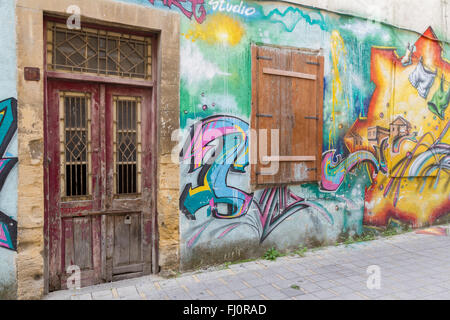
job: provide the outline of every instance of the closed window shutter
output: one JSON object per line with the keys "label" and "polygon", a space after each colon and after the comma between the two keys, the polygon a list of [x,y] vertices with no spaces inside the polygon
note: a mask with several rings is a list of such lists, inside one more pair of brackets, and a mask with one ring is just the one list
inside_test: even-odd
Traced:
{"label": "closed window shutter", "polygon": [[[252,166],[252,184],[260,185],[318,181],[321,175],[322,131],[323,68],[323,58],[313,54],[303,53],[296,49],[264,47],[252,46],[252,53],[252,127],[258,133],[257,139],[253,139],[251,148],[255,150],[261,146],[261,139],[264,139],[264,133],[261,129],[267,130],[267,159],[261,159],[262,150],[258,149],[258,162]],[[279,150],[277,155],[271,151],[271,129],[279,129]],[[278,171],[274,174],[264,174],[268,167],[273,167],[273,161],[278,161]],[[260,160],[271,160],[267,165]]]}
{"label": "closed window shutter", "polygon": [[[253,121],[254,127],[257,131],[258,138],[256,142],[253,138],[251,143],[258,143],[258,146],[253,145],[258,151],[258,163],[254,166],[255,172],[254,177],[256,184],[272,184],[280,182],[280,170],[275,174],[260,174],[268,170],[271,165],[264,165],[261,158],[260,154],[265,151],[264,155],[271,156],[273,155],[270,149],[272,144],[271,134],[271,130],[280,130],[280,126],[282,114],[281,108],[283,87],[285,84],[281,77],[263,73],[263,68],[281,68],[285,66],[285,60],[280,53],[281,49],[264,47],[253,47],[253,53],[254,81],[253,83],[254,89]],[[263,138],[267,138],[267,150],[261,150]],[[278,141],[273,142],[279,145]],[[264,130],[268,131],[264,135]]]}

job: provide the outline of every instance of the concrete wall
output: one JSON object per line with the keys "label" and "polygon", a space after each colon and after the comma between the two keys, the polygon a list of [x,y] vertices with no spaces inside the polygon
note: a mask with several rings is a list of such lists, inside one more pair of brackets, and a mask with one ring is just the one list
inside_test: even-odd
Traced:
{"label": "concrete wall", "polygon": [[[212,1],[205,4],[206,14],[202,17],[183,19],[181,34],[181,87],[180,124],[186,141],[194,146],[183,154],[183,159],[196,162],[181,165],[180,205],[181,253],[183,270],[201,265],[260,256],[269,248],[274,247],[283,250],[334,243],[347,237],[379,232],[390,227],[418,227],[447,219],[450,211],[448,175],[438,168],[447,161],[449,143],[447,103],[437,109],[430,107],[433,97],[443,96],[448,90],[448,82],[440,89],[442,75],[448,80],[448,43],[438,43],[438,34],[447,33],[438,23],[437,32],[426,26],[418,33],[397,28],[384,23],[283,2],[268,2]],[[223,165],[216,162],[210,167],[198,154],[207,141],[200,144],[191,128],[200,124],[206,137],[209,131],[232,126],[242,133],[239,141],[245,141],[250,126],[251,104],[251,70],[250,43],[259,43],[321,50],[325,60],[324,116],[322,176],[320,183],[284,186],[254,190],[250,186],[248,157],[244,159],[244,170],[237,170],[233,164]],[[420,56],[426,68],[437,72],[428,86],[426,95],[408,79],[418,75]],[[410,124],[404,135],[379,135],[379,139],[369,140],[368,133],[373,131],[386,132],[397,118]],[[216,131],[213,138],[225,141],[236,138],[236,132],[218,136]],[[385,20],[402,25],[406,19],[395,14]],[[243,145],[233,145],[228,154],[243,149],[248,151],[248,141]],[[415,45],[411,61],[406,57],[408,44]],[[442,144],[438,158],[429,158],[437,149],[436,139]],[[439,2],[422,12],[434,12]],[[279,196],[288,200],[287,205],[277,202]],[[346,13],[350,13],[347,3],[342,6]],[[355,136],[360,137],[361,144],[355,144]],[[360,8],[354,8],[353,12],[361,14]],[[401,8],[408,11],[409,5]]]}
{"label": "concrete wall", "polygon": [[5,122],[0,125],[0,149],[2,149],[0,171],[0,195],[0,299],[11,298],[15,298],[15,288],[16,270],[15,266],[16,252],[15,240],[17,232],[17,165],[15,164],[11,167],[12,161],[17,162],[17,134],[14,128],[17,124],[17,119],[13,119],[14,115],[10,113],[17,97],[16,84],[15,20],[15,5],[13,0],[5,0],[0,3],[0,18],[2,22],[2,26],[0,36],[0,46],[2,49],[0,55],[0,77],[0,106],[2,110],[6,107],[5,112],[1,112],[0,116]]}
{"label": "concrete wall", "polygon": [[450,28],[449,21],[450,5],[447,0],[429,0],[425,1],[417,0],[397,0],[393,1],[389,0],[287,0],[285,2],[312,7],[338,13],[346,14],[389,24],[401,28],[421,33],[427,28],[431,26],[441,40],[450,40]]}

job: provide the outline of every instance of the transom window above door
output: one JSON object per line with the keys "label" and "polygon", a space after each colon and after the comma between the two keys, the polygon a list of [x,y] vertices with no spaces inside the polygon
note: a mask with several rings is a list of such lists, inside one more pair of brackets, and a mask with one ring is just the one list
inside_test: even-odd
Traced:
{"label": "transom window above door", "polygon": [[81,30],[69,29],[64,24],[50,21],[47,21],[47,70],[52,71],[62,71],[105,76],[114,76],[126,78],[131,78],[147,80],[151,80],[152,76],[152,37],[147,37],[124,33],[92,28],[82,28]]}

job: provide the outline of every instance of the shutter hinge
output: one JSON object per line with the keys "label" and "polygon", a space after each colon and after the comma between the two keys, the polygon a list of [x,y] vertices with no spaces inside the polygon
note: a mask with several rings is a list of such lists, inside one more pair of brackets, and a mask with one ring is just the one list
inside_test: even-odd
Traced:
{"label": "shutter hinge", "polygon": [[256,116],[259,117],[264,117],[271,118],[274,116],[270,114],[261,114],[257,113]]}
{"label": "shutter hinge", "polygon": [[309,168],[307,169],[305,170],[307,171],[317,171],[317,168]]}
{"label": "shutter hinge", "polygon": [[320,63],[311,61],[307,61],[306,63],[312,65],[320,65]]}
{"label": "shutter hinge", "polygon": [[319,120],[319,118],[318,117],[308,116],[303,117],[306,119]]}
{"label": "shutter hinge", "polygon": [[274,60],[270,57],[260,56],[255,57],[259,60],[261,59],[262,60]]}

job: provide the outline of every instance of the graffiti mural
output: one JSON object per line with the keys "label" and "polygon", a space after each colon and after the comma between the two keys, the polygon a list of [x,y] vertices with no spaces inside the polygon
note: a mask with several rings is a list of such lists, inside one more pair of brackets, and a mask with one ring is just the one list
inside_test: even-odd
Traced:
{"label": "graffiti mural", "polygon": [[[180,199],[180,207],[183,213],[190,219],[195,220],[195,214],[201,207],[208,206],[208,215],[220,219],[233,219],[246,215],[253,196],[243,191],[227,185],[227,177],[229,172],[235,172],[244,173],[249,163],[248,144],[248,124],[236,117],[218,115],[207,118],[192,126],[189,138],[181,155],[183,160],[190,160],[189,174],[198,171],[197,184],[194,188],[191,183],[185,186]],[[226,209],[222,211],[217,208],[220,203],[226,205]],[[214,147],[213,142],[220,142]]]}
{"label": "graffiti mural", "polygon": [[254,202],[257,209],[260,224],[260,242],[263,242],[270,234],[277,227],[287,218],[300,211],[307,208],[313,208],[323,216],[329,224],[333,224],[333,217],[327,210],[327,209],[317,202],[307,200],[296,195],[287,187],[277,187],[263,190],[258,200]]}
{"label": "graffiti mural", "polygon": [[239,4],[235,4],[228,2],[224,0],[210,0],[208,3],[211,7],[213,11],[232,13],[233,13],[246,16],[250,16],[254,14],[255,14],[256,10],[254,7],[248,6],[247,8],[247,4],[243,2],[245,1],[240,1]]}
{"label": "graffiti mural", "polygon": [[17,222],[0,211],[0,246],[11,250],[16,250],[17,246]]}
{"label": "graffiti mural", "polygon": [[[327,210],[320,203],[308,200],[296,195],[287,187],[268,188],[260,192],[257,198],[253,195],[227,184],[227,177],[230,172],[243,173],[249,164],[248,143],[248,125],[244,120],[231,116],[219,115],[206,118],[191,126],[189,136],[180,155],[181,159],[189,166],[188,174],[197,174],[197,186],[193,187],[192,182],[185,185],[180,198],[180,206],[181,210],[189,220],[196,220],[196,212],[206,206],[206,216],[212,218],[207,220],[201,226],[192,236],[188,242],[188,248],[192,246],[211,223],[211,219],[238,220],[237,222],[226,223],[220,230],[217,238],[221,239],[233,230],[242,225],[253,227],[262,243],[284,220],[303,209],[310,208],[321,214],[328,223],[333,224],[333,218]],[[253,216],[245,222],[240,219],[250,212]]]}
{"label": "graffiti mural", "polygon": [[312,25],[317,25],[322,29],[327,31],[328,27],[324,20],[323,14],[319,11],[310,12],[294,7],[288,7],[283,10],[276,8],[272,10],[268,13],[266,17],[270,20],[275,23],[280,23],[284,27],[287,32],[292,32],[299,22],[303,20]]}
{"label": "graffiti mural", "polygon": [[378,160],[371,152],[362,150],[354,152],[344,159],[341,159],[341,155],[336,156],[338,160],[334,162],[335,150],[324,152],[322,163],[322,174],[321,185],[324,191],[336,191],[342,183],[346,174],[350,172],[355,166],[366,162],[371,164],[376,174],[380,169],[386,172],[385,164],[379,164]]}
{"label": "graffiti mural", "polygon": [[[9,174],[18,161],[18,158],[13,156],[7,152],[8,147],[13,137],[17,130],[17,102],[15,98],[11,98],[6,100],[0,101],[0,152],[1,156],[0,163],[0,193]],[[16,250],[17,242],[17,222],[13,219],[0,211],[0,246],[12,250]]]}
{"label": "graffiti mural", "polygon": [[[194,42],[200,39],[210,44],[214,44],[218,45],[223,44],[228,44],[234,46],[240,42],[245,33],[245,30],[239,21],[225,14],[220,13],[216,13],[209,18],[208,21],[201,25],[197,24],[191,27],[186,33],[180,34],[193,42]],[[182,54],[188,54],[187,52]]]}
{"label": "graffiti mural", "polygon": [[[186,258],[195,246],[218,247],[246,240],[259,242],[262,248],[267,243],[283,246],[296,236],[294,226],[305,233],[303,239],[316,237],[311,228],[320,233],[320,237],[334,241],[342,234],[360,234],[368,229],[384,228],[390,224],[420,226],[432,223],[450,214],[450,165],[449,144],[450,64],[444,57],[449,45],[441,42],[430,27],[421,35],[387,25],[300,6],[271,2],[210,0],[201,3],[205,10],[204,19],[197,20],[187,13],[181,27],[181,96],[180,127],[188,132],[181,157],[183,161],[179,200],[182,217],[182,237],[186,242]],[[250,187],[248,155],[249,137],[249,120],[252,109],[251,93],[252,87],[250,46],[255,43],[320,50],[325,60],[324,74],[322,178],[315,184],[277,185],[255,190]],[[178,1],[191,13],[191,1]],[[201,18],[200,3],[196,2],[197,16]],[[175,6],[175,2],[163,1],[164,6]]]}
{"label": "graffiti mural", "polygon": [[[348,151],[348,156],[336,155],[334,150],[325,152],[322,165],[323,173],[321,185],[324,191],[334,191],[338,189],[344,177],[358,165],[363,163],[370,172],[371,184],[367,190],[364,223],[384,226],[391,217],[416,225],[426,222],[432,222],[450,211],[448,192],[449,178],[449,123],[445,111],[448,105],[448,90],[444,86],[444,78],[449,77],[450,65],[442,57],[442,47],[432,30],[428,29],[407,52],[409,63],[403,63],[404,59],[397,56],[395,48],[373,47],[371,59],[371,75],[376,87],[369,104],[367,117],[357,119],[345,136],[345,144]],[[432,206],[418,201],[409,201],[410,197],[415,197],[426,190],[433,193],[433,198],[437,200]],[[386,106],[390,108],[392,122],[385,116]],[[395,92],[387,85],[391,81],[395,82]],[[441,82],[433,81],[439,75]]]}
{"label": "graffiti mural", "polygon": [[[206,17],[206,11],[204,5],[204,0],[161,0],[164,6],[170,8],[173,6],[177,8],[190,20],[193,16],[197,23],[203,23]],[[155,4],[155,0],[147,0],[153,5]],[[189,5],[184,5],[181,3],[189,3]]]}

